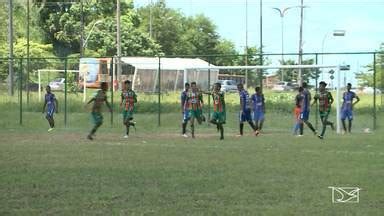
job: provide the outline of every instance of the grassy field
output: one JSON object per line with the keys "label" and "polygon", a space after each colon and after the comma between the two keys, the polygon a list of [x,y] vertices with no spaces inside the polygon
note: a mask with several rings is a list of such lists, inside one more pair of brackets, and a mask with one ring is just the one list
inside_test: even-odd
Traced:
{"label": "grassy field", "polygon": [[[362,133],[364,121],[357,118],[354,133],[342,136],[328,130],[325,140],[319,140],[306,130],[305,137],[295,137],[291,135],[292,117],[284,113],[268,115],[264,133],[258,137],[251,136],[250,127],[245,127],[246,136],[239,138],[235,136],[237,132],[236,114],[229,112],[225,141],[220,141],[214,127],[205,124],[197,127],[197,139],[182,138],[179,133],[180,114],[162,114],[162,127],[157,127],[156,114],[136,114],[137,132],[132,132],[129,139],[122,139],[123,131],[118,115],[112,125],[107,121],[99,130],[94,141],[84,139],[91,126],[86,113],[73,113],[69,118],[70,126],[65,128],[62,123],[62,115],[57,115],[58,128],[51,133],[46,132],[47,124],[41,115],[35,112],[27,112],[25,122],[21,127],[13,123],[18,113],[9,111],[1,117],[0,142],[0,215],[384,215],[384,148],[382,144],[384,137],[382,128],[372,133]],[[360,192],[360,202],[355,204],[333,204],[329,186],[349,186],[363,188]]]}

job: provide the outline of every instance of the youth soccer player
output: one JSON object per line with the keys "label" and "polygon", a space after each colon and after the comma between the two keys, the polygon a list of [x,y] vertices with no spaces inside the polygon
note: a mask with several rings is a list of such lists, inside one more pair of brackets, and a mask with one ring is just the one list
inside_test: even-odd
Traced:
{"label": "youth soccer player", "polygon": [[332,129],[334,128],[333,123],[329,121],[328,122],[328,117],[331,110],[331,104],[332,104],[334,100],[331,94],[331,93],[326,90],[326,86],[327,84],[323,81],[322,80],[319,84],[319,93],[315,95],[313,104],[317,103],[318,100],[320,102],[318,103],[319,109],[319,113],[322,124],[322,131],[320,135],[317,136],[321,139],[323,139],[326,129],[326,125],[330,125]]}
{"label": "youth soccer player", "polygon": [[121,101],[120,105],[123,109],[122,113],[123,115],[123,123],[126,127],[126,133],[123,138],[128,138],[129,134],[129,130],[130,126],[135,127],[135,122],[133,122],[133,116],[135,103],[137,103],[137,97],[136,93],[132,90],[132,85],[131,81],[127,80],[124,83],[124,88],[121,94]]}
{"label": "youth soccer player", "polygon": [[107,100],[107,96],[106,93],[108,89],[108,85],[106,82],[102,82],[100,86],[101,86],[101,88],[96,94],[87,104],[93,103],[91,115],[94,122],[94,126],[87,137],[89,140],[93,140],[93,136],[99,127],[102,125],[103,121],[103,117],[101,111],[102,106],[104,102],[105,102],[111,113],[112,109],[110,105]]}
{"label": "youth soccer player", "polygon": [[265,116],[265,99],[260,87],[256,87],[255,90],[255,95],[254,93],[251,97],[253,112],[253,118],[255,126],[258,131],[261,131],[263,124]]}
{"label": "youth soccer player", "polygon": [[187,98],[188,94],[187,96],[190,86],[190,84],[189,83],[185,83],[185,88],[183,92],[181,94],[181,102],[182,118],[183,116],[182,123],[182,136],[187,138],[189,136],[186,133],[186,128],[189,118],[189,112],[188,107],[185,106],[185,105]]}
{"label": "youth soccer player", "polygon": [[212,94],[213,102],[213,111],[212,118],[210,122],[213,124],[215,124],[220,132],[220,140],[224,140],[224,133],[223,124],[225,124],[226,120],[226,114],[225,105],[224,92],[221,91],[221,83],[215,83],[214,88],[211,94]]}
{"label": "youth soccer player", "polygon": [[189,112],[190,123],[191,129],[192,138],[195,138],[195,127],[194,122],[195,124],[195,119],[197,120],[198,124],[201,124],[203,120],[202,114],[203,98],[202,94],[197,87],[196,82],[191,82],[190,87],[191,85],[191,90],[187,92],[187,96],[185,104],[185,108],[188,108]]}
{"label": "youth soccer player", "polygon": [[[58,113],[58,102],[55,96],[51,91],[51,89],[49,85],[47,86],[46,87],[46,91],[44,103],[43,108],[42,114],[43,113],[46,111],[46,116],[45,116],[48,121],[50,127],[48,130],[48,131],[52,131],[54,129],[55,125],[54,118],[53,119],[54,113],[54,112]],[[46,108],[47,106],[47,110]]]}
{"label": "youth soccer player", "polygon": [[[302,84],[303,90],[301,94],[301,101],[300,105],[301,109],[300,118],[310,129],[314,134],[315,135],[317,135],[317,132],[309,121],[310,107],[311,95],[308,89],[308,86],[306,82],[303,82]],[[303,135],[303,124],[301,124],[300,133],[300,135]]]}
{"label": "youth soccer player", "polygon": [[245,90],[243,84],[239,83],[237,86],[239,92],[240,100],[240,111],[239,115],[240,125],[239,123],[240,134],[237,136],[243,136],[243,132],[244,122],[248,122],[251,127],[253,130],[255,135],[257,135],[260,133],[259,132],[254,124],[252,120],[251,113],[251,104],[248,92]]}
{"label": "youth soccer player", "polygon": [[[347,132],[346,124],[345,123],[345,119],[348,118],[349,123],[348,127],[348,131],[350,134],[352,125],[353,117],[353,109],[354,105],[358,103],[360,100],[360,99],[356,94],[355,92],[351,91],[351,87],[352,87],[351,83],[348,83],[347,86],[347,91],[343,93],[343,103],[341,109],[341,119],[344,131],[345,132]],[[353,100],[356,99],[356,100],[354,103]]]}
{"label": "youth soccer player", "polygon": [[294,136],[295,135],[297,135],[297,131],[300,130],[300,134],[297,136],[302,136],[303,132],[303,127],[301,126],[303,123],[300,118],[301,110],[301,103],[302,97],[303,87],[299,87],[298,92],[298,93],[295,98],[294,118],[295,123],[293,131]]}

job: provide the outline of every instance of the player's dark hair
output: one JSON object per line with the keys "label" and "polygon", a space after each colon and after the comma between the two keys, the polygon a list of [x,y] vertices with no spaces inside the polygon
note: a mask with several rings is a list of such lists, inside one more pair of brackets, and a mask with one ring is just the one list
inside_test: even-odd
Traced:
{"label": "player's dark hair", "polygon": [[298,90],[300,92],[301,92],[305,89],[304,88],[300,86]]}
{"label": "player's dark hair", "polygon": [[219,86],[221,89],[221,83],[220,82],[216,82],[215,85]]}
{"label": "player's dark hair", "polygon": [[184,85],[186,86],[190,86],[190,85],[187,81]]}
{"label": "player's dark hair", "polygon": [[244,84],[240,83],[236,85],[239,87],[243,87],[243,85]]}
{"label": "player's dark hair", "polygon": [[351,83],[347,83],[347,86],[352,86]]}
{"label": "player's dark hair", "polygon": [[306,88],[308,86],[306,82],[303,82],[302,85],[303,88]]}
{"label": "player's dark hair", "polygon": [[192,84],[190,85],[196,85],[196,82],[194,81],[190,83]]}
{"label": "player's dark hair", "polygon": [[261,89],[258,85],[256,88],[255,86],[255,91],[260,91]]}
{"label": "player's dark hair", "polygon": [[108,88],[108,83],[106,82],[101,82],[100,87],[102,88],[100,89]]}
{"label": "player's dark hair", "polygon": [[127,80],[123,83],[128,84],[132,83],[131,82],[130,80]]}

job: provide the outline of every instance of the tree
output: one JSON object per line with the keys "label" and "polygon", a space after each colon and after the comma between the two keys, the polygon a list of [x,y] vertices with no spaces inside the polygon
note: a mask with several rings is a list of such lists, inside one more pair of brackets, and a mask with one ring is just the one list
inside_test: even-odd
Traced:
{"label": "tree", "polygon": [[[383,91],[384,87],[384,43],[382,43],[379,50],[380,54],[376,55],[376,87],[381,88]],[[374,86],[373,71],[373,63],[365,66],[366,70],[366,72],[362,72],[356,73],[356,77],[358,81],[358,85],[361,86],[367,86],[372,87]]]}
{"label": "tree", "polygon": [[[291,82],[296,82],[298,79],[298,70],[296,69],[278,69],[276,73],[280,78],[282,74],[283,71],[284,73],[284,80],[282,81]],[[302,79],[303,81],[308,83],[310,79],[315,79],[317,75],[318,76],[319,71],[318,69],[314,69],[308,68],[310,69],[302,69]],[[298,63],[293,60],[289,59],[283,62],[279,61],[281,65],[297,65]],[[303,60],[302,64],[305,65],[313,65],[315,61],[313,60],[315,59],[306,59],[308,60]]]}

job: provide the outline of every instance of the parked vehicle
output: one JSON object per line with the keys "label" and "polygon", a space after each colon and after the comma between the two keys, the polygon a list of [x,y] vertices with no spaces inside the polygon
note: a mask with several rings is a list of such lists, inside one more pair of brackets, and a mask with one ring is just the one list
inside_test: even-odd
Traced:
{"label": "parked vehicle", "polygon": [[[374,88],[372,87],[365,87],[360,91],[364,94],[373,94],[374,92]],[[376,94],[380,94],[382,93],[380,89],[376,88]]]}
{"label": "parked vehicle", "polygon": [[65,80],[65,78],[56,78],[56,79],[50,82],[49,85],[50,86],[52,91],[57,91],[64,90]]}
{"label": "parked vehicle", "polygon": [[272,90],[277,91],[293,91],[298,88],[298,85],[296,83],[281,81],[277,83],[272,87]]}
{"label": "parked vehicle", "polygon": [[233,92],[237,91],[237,85],[236,81],[232,80],[219,80],[217,81],[221,83],[221,90],[225,92]]}

